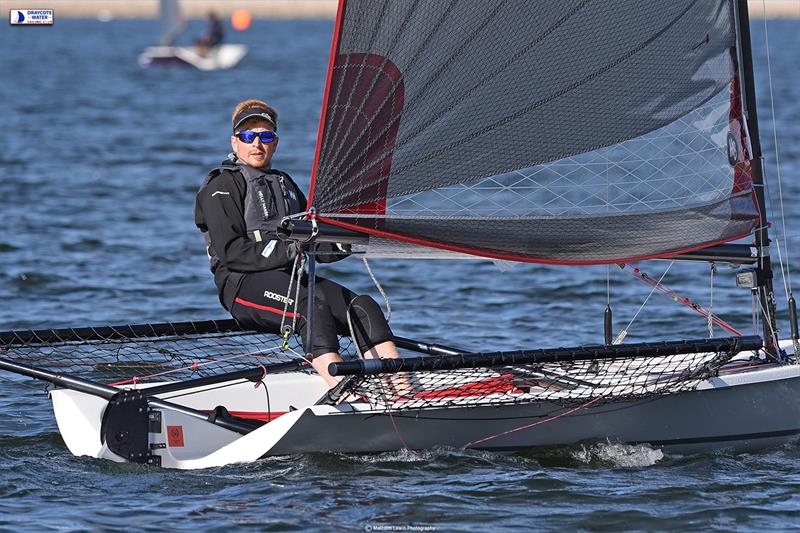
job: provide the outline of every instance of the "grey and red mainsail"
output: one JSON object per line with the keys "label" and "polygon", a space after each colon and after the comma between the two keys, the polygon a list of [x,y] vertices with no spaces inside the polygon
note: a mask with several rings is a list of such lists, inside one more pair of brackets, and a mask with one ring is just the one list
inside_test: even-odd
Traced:
{"label": "grey and red mainsail", "polygon": [[339,6],[309,201],[323,221],[371,234],[369,252],[384,255],[413,253],[421,248],[520,261],[588,264],[667,256],[747,236],[759,223],[752,195],[748,136],[742,117],[735,9],[731,0],[505,2],[500,0],[421,2],[382,0],[343,0]]}

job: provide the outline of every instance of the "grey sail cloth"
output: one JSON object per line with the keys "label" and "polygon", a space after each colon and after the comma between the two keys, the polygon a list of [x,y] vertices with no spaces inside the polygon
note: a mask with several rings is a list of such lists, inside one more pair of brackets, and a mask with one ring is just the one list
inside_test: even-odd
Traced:
{"label": "grey sail cloth", "polygon": [[[699,248],[747,235],[753,231],[757,213],[748,192],[708,205],[646,213],[619,214],[614,216],[546,217],[519,218],[511,221],[503,219],[472,219],[444,218],[431,225],[429,220],[388,218],[362,220],[364,226],[408,238],[412,242],[427,241],[441,245],[444,249],[464,253],[476,253],[487,257],[522,261],[584,264],[608,263],[658,257]],[[423,255],[383,239],[371,239],[367,252],[372,258]],[[426,257],[456,258],[448,254],[430,254]],[[351,223],[360,221],[349,217],[341,220]]]}
{"label": "grey sail cloth", "polygon": [[[389,63],[400,72],[399,83],[386,90],[385,98],[400,98],[392,89],[402,92],[403,105],[394,146],[385,147],[392,152],[386,194],[391,197],[472,180],[555,160],[633,138],[672,122],[698,107],[729,84],[733,73],[730,50],[735,44],[731,2],[718,0],[513,2],[476,0],[425,3],[367,0],[347,0],[339,54],[368,54],[384,58],[387,64],[364,65],[363,80],[375,69],[389,70]],[[360,145],[338,142],[348,137],[350,125],[327,123],[314,201],[319,211],[332,211],[349,206],[338,203],[362,169],[339,167]],[[333,106],[357,108],[368,104],[353,85],[332,88]],[[367,134],[379,139],[377,128],[389,126],[377,123]]]}
{"label": "grey sail cloth", "polygon": [[[445,245],[454,243],[470,248],[469,239],[451,238],[462,226],[458,216],[434,218],[450,208],[446,194],[438,205],[425,205],[398,218],[392,211],[392,200],[461,184],[469,187],[486,179],[620,145],[672,125],[712,101],[720,104],[695,120],[696,130],[653,142],[654,150],[636,152],[637,159],[664,159],[681,150],[698,161],[683,160],[683,170],[669,176],[662,163],[626,170],[640,184],[654,174],[654,187],[677,190],[693,179],[701,184],[691,187],[697,198],[667,204],[638,199],[637,209],[607,209],[614,216],[640,213],[636,221],[642,232],[673,230],[692,236],[692,241],[671,249],[689,248],[742,235],[756,224],[754,210],[743,202],[724,199],[748,187],[734,187],[734,165],[726,164],[725,141],[732,107],[736,72],[735,14],[731,0],[504,2],[499,0],[445,1],[436,3],[348,0],[345,4],[315,181],[313,205],[329,218],[366,214],[367,218],[338,220]],[[609,250],[627,242],[632,230],[613,237],[619,218],[605,225],[599,209],[592,224],[575,223],[576,213],[544,218],[538,213],[520,213],[510,206],[508,212],[481,218],[469,227],[479,255],[484,243],[505,239],[488,247],[497,254],[507,250],[523,259],[550,257],[548,242],[511,241],[524,233],[570,232],[556,256],[586,262],[653,255],[671,251],[657,243],[615,252]],[[602,183],[574,183],[574,191],[555,191],[565,198]],[[597,246],[587,246],[599,233],[606,235]],[[727,130],[703,128],[706,119]],[[666,211],[649,222],[646,212]],[[711,167],[729,183],[709,176]],[[687,209],[688,217],[675,216],[675,209]],[[745,153],[746,137],[742,136],[739,156]],[[681,224],[663,223],[672,216]],[[653,237],[639,236],[644,244]]]}

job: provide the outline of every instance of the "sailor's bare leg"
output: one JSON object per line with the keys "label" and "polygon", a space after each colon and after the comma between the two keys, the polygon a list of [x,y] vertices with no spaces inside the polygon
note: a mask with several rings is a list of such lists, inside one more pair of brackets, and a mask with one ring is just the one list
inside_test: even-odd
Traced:
{"label": "sailor's bare leg", "polygon": [[[404,396],[411,393],[411,383],[409,375],[405,372],[394,374],[387,378],[385,382],[397,396]],[[364,355],[365,358],[374,358],[389,359],[401,358],[394,342],[390,341],[386,341],[375,346],[369,350]]]}
{"label": "sailor's bare leg", "polygon": [[399,358],[400,355],[394,342],[390,341],[386,341],[375,346],[369,350],[364,354],[365,358]]}
{"label": "sailor's bare leg", "polygon": [[[335,352],[329,352],[314,358],[311,363],[316,372],[322,377],[330,387],[337,385],[342,378],[331,376],[328,372],[328,365],[333,362],[342,362],[343,360],[339,354]],[[399,358],[400,356],[395,345],[392,341],[386,341],[375,346],[363,355],[367,358]],[[401,382],[405,385],[408,385],[408,379]],[[395,386],[395,388],[399,394],[400,392]],[[395,380],[392,380],[393,385]]]}
{"label": "sailor's bare leg", "polygon": [[333,362],[341,362],[343,361],[340,355],[335,352],[329,352],[316,357],[311,361],[311,365],[320,376],[325,380],[329,387],[334,387],[343,378],[331,376],[328,372],[328,365]]}

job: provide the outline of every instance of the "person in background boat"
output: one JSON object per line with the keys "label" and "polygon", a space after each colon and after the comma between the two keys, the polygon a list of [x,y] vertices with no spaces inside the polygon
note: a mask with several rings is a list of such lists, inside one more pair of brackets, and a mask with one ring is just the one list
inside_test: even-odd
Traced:
{"label": "person in background boat", "polygon": [[[307,274],[302,273],[299,297],[295,302],[295,288],[288,289],[299,250],[296,244],[277,240],[276,227],[285,216],[306,212],[306,197],[289,175],[271,166],[279,141],[277,130],[278,116],[273,108],[260,100],[247,100],[238,104],[233,112],[231,144],[233,151],[223,163],[209,173],[196,197],[194,221],[203,234],[221,303],[244,327],[280,334],[282,325],[291,324],[297,312],[297,331],[306,343]],[[370,296],[358,295],[338,283],[316,276],[316,289],[313,349],[304,345],[315,370],[332,386],[339,382],[327,372],[328,363],[340,361],[338,335],[350,335],[349,313],[358,346],[365,357],[399,358],[390,328],[378,304]],[[319,244],[317,262],[333,262],[349,255],[343,246],[330,244]]]}
{"label": "person in background boat", "polygon": [[204,34],[195,42],[195,47],[199,55],[206,56],[210,50],[219,45],[223,42],[225,30],[222,22],[218,15],[213,11],[208,13],[209,26],[205,34]]}

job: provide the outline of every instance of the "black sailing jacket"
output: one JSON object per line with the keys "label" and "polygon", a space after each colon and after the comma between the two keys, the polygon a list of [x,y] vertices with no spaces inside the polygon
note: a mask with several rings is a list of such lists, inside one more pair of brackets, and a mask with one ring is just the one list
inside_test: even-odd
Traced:
{"label": "black sailing jacket", "polygon": [[[274,228],[287,215],[306,211],[307,199],[288,174],[272,169],[261,170],[234,166],[229,160],[219,167],[210,173],[197,195],[195,205],[195,223],[204,235],[212,270],[222,305],[229,311],[245,275],[254,272],[291,268],[298,251],[296,245],[275,239]],[[324,253],[316,257],[319,262],[331,262],[343,258],[345,254]]]}

